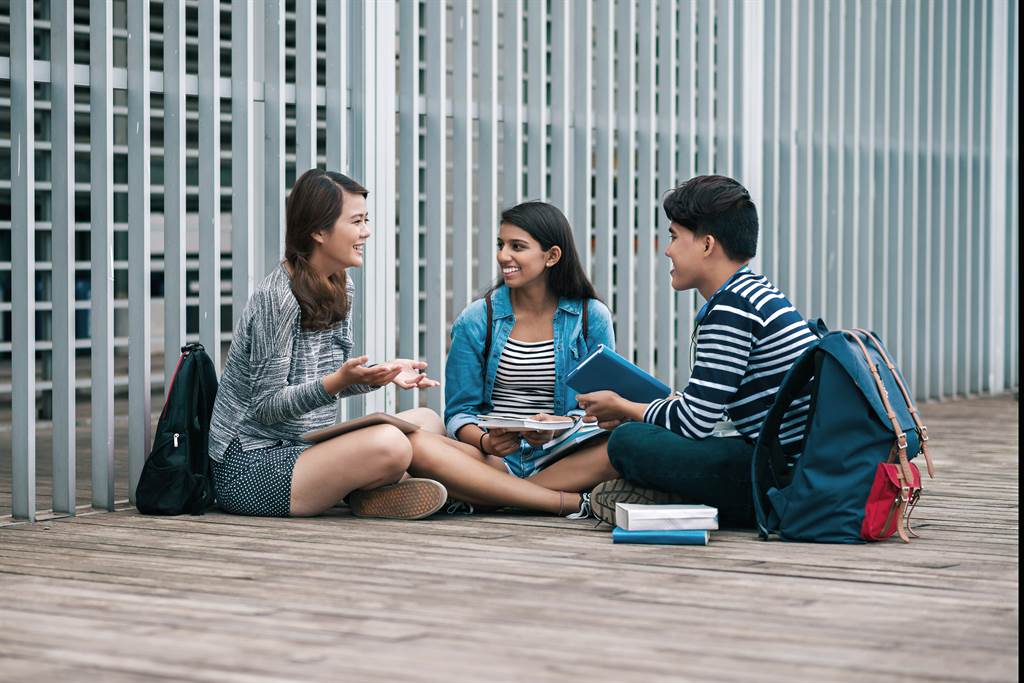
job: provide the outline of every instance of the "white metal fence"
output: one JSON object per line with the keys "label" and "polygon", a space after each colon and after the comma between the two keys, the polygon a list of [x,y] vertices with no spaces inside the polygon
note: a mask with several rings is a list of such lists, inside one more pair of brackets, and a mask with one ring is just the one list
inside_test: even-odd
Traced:
{"label": "white metal fence", "polygon": [[[687,379],[695,295],[670,291],[662,251],[666,226],[658,197],[682,179],[707,171],[734,175],[749,187],[761,211],[762,239],[756,266],[775,279],[807,316],[822,316],[832,327],[862,324],[880,331],[922,399],[995,392],[1018,386],[1018,3],[1005,1],[731,0],[449,0],[201,0],[0,0],[0,120],[0,194],[0,270],[0,366],[12,376],[0,389],[11,401],[10,447],[14,517],[35,517],[36,430],[53,428],[53,511],[74,514],[76,499],[75,405],[90,407],[91,504],[109,510],[115,503],[115,473],[132,491],[150,442],[150,394],[171,372],[178,347],[196,337],[219,359],[252,286],[281,256],[285,192],[297,173],[316,164],[349,173],[369,187],[374,232],[358,282],[356,331],[371,356],[423,356],[441,376],[450,320],[496,275],[493,256],[499,209],[530,197],[550,200],[567,212],[599,292],[613,307],[620,349],[676,386]],[[442,392],[394,395],[389,389],[349,405],[350,410],[406,408],[420,401],[441,410]],[[127,472],[114,472],[116,397],[127,394]]]}

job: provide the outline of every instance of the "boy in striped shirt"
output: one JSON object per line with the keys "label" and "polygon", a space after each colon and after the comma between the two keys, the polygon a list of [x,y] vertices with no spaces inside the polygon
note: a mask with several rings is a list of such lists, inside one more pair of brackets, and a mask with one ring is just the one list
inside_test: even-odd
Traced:
{"label": "boy in striped shirt", "polygon": [[[758,221],[756,209],[746,189],[735,180],[721,176],[699,176],[685,182],[666,196],[663,206],[671,222],[669,244],[665,253],[672,262],[672,287],[677,290],[697,289],[706,301],[695,318],[695,356],[690,379],[683,391],[648,404],[631,403],[610,390],[577,396],[581,406],[604,427],[614,430],[607,447],[611,465],[624,477],[598,485],[589,496],[594,515],[614,525],[615,502],[664,503],[700,503],[717,507],[723,525],[753,526],[754,520],[750,475],[753,445],[786,372],[815,337],[799,312],[768,279],[751,271],[748,264],[756,252]],[[798,397],[783,422],[782,441],[792,459],[799,456],[810,396]],[[722,421],[732,422],[734,436],[712,436]]]}

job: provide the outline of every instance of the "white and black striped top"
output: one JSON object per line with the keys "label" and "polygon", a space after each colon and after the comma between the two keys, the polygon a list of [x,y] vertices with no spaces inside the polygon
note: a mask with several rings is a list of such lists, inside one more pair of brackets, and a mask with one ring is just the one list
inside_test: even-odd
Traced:
{"label": "white and black striped top", "polygon": [[502,352],[497,369],[492,394],[493,413],[521,417],[530,417],[538,413],[552,414],[554,407],[555,373],[554,339],[530,343],[509,338]]}

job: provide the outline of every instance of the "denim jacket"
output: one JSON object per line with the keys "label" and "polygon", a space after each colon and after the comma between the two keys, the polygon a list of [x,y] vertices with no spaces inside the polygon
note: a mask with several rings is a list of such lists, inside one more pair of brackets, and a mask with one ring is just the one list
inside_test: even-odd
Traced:
{"label": "denim jacket", "polygon": [[[445,424],[449,435],[455,438],[459,429],[467,424],[477,424],[476,415],[489,413],[492,408],[491,398],[499,361],[515,321],[508,288],[503,285],[493,292],[492,341],[485,379],[483,354],[486,341],[487,308],[485,299],[476,300],[466,307],[453,324],[445,371]],[[582,325],[582,301],[562,298],[559,302],[553,321],[555,348],[555,374],[554,415],[567,415],[574,411],[579,414],[575,391],[565,385],[565,378],[599,343],[614,349],[614,333],[610,311],[598,299],[589,302],[587,335],[584,340]]]}

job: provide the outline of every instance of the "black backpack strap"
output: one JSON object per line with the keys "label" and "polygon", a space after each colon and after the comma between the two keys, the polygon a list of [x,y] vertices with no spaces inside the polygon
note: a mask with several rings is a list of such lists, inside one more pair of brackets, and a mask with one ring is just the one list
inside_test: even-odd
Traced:
{"label": "black backpack strap", "polygon": [[492,340],[493,312],[493,306],[491,296],[491,292],[488,292],[485,298],[487,315],[486,326],[486,338],[483,352],[482,361],[483,376],[484,384],[486,384],[486,379]]}
{"label": "black backpack strap", "polygon": [[193,515],[200,515],[213,504],[212,467],[209,455],[209,441],[210,419],[217,391],[216,371],[211,360],[201,345],[197,349],[193,349],[193,391],[189,429],[199,437],[190,441],[190,450],[191,470],[195,479],[192,498],[189,503],[189,512]]}
{"label": "black backpack strap", "polygon": [[589,304],[590,298],[584,300],[583,304],[582,319],[582,332],[585,343],[587,340],[589,325],[588,315],[589,311]]}
{"label": "black backpack strap", "polygon": [[765,539],[778,528],[778,520],[774,517],[767,493],[770,488],[781,488],[788,485],[791,474],[787,470],[786,457],[778,438],[781,423],[791,404],[805,388],[814,375],[816,367],[817,345],[814,344],[800,356],[785,376],[770,410],[761,428],[754,450],[751,475],[753,498],[760,538]]}

